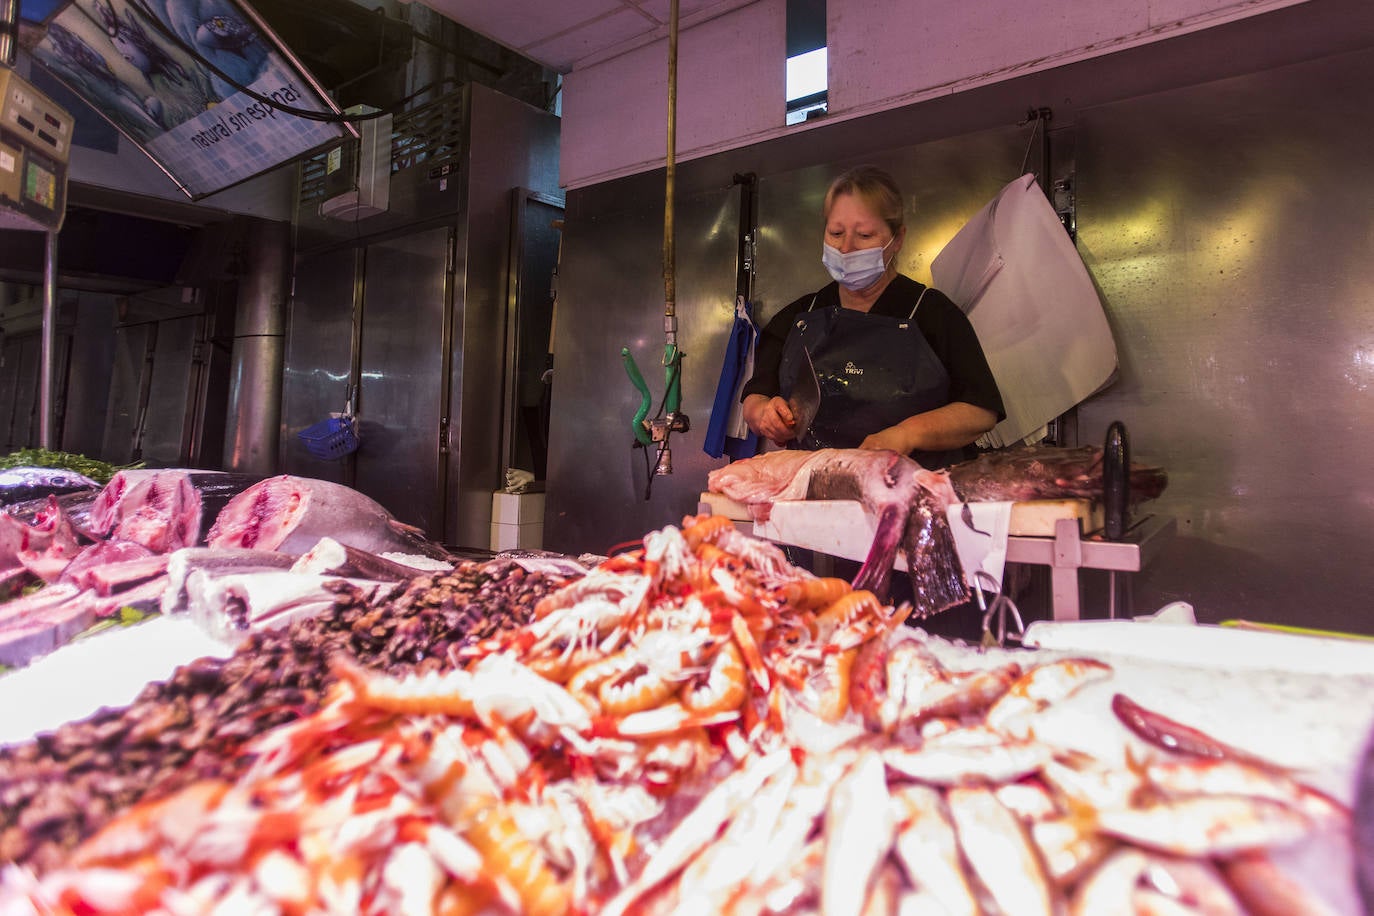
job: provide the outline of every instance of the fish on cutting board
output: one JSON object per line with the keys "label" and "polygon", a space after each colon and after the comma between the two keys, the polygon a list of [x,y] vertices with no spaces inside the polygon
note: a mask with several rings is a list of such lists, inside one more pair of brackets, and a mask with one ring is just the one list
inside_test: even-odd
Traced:
{"label": "fish on cutting board", "polygon": [[925,617],[966,601],[967,591],[944,509],[958,501],[945,474],[927,470],[911,459],[890,450],[822,449],[811,452],[788,450],[770,452],[713,470],[708,476],[708,488],[747,505],[756,519],[766,520],[774,502],[782,500],[856,500],[878,521],[873,543],[853,585],[855,589],[867,589],[885,598],[898,546],[906,551],[915,600],[915,617]]}
{"label": "fish on cutting board", "polygon": [[[1103,448],[1094,446],[1071,448],[1024,446],[987,452],[973,459],[955,464],[948,469],[949,480],[961,501],[1018,501],[1075,498],[1102,499],[1104,490]],[[1129,478],[1129,492],[1132,502],[1156,498],[1165,490],[1168,480],[1167,472],[1160,466],[1132,462]]]}

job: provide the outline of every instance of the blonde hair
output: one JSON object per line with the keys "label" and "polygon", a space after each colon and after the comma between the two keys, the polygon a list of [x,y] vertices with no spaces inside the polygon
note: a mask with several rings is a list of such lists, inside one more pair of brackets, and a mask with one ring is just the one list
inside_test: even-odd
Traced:
{"label": "blonde hair", "polygon": [[904,226],[904,205],[901,191],[892,176],[882,169],[869,165],[864,165],[847,170],[833,180],[826,193],[823,204],[823,218],[828,221],[835,198],[845,194],[852,194],[886,223],[895,238]]}

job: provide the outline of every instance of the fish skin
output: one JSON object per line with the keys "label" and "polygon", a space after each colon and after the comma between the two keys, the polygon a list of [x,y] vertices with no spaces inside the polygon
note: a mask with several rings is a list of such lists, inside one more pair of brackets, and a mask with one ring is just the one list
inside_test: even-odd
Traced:
{"label": "fish skin", "polygon": [[277,552],[232,548],[188,547],[176,551],[169,555],[167,568],[168,584],[161,601],[162,614],[171,614],[188,610],[188,598],[186,588],[187,577],[194,571],[203,570],[212,573],[244,572],[288,569],[296,559],[290,555]]}
{"label": "fish skin", "polygon": [[[961,501],[1020,501],[1040,499],[1101,498],[1104,493],[1102,447],[1063,448],[1024,446],[984,453],[973,459],[953,465],[948,469],[950,481]],[[1158,497],[1167,486],[1167,474],[1162,467],[1131,462],[1129,493],[1132,503]]]}
{"label": "fish skin", "polygon": [[1031,822],[1028,828],[1050,878],[1060,887],[1076,883],[1084,873],[1098,864],[1114,847],[1116,841],[1092,830],[1089,825],[1070,816],[1048,818]]}
{"label": "fish skin", "polygon": [[36,467],[17,467],[0,470],[0,505],[7,506],[17,503],[80,491],[94,491],[100,489],[100,484],[84,475],[67,469]]}
{"label": "fish skin", "polygon": [[798,774],[796,767],[790,767],[771,777],[724,830],[718,842],[709,847],[685,868],[679,881],[680,902],[675,912],[681,916],[696,914],[707,916],[725,911],[731,898],[749,889],[746,883],[750,873],[758,866],[778,826]]}
{"label": "fish skin", "polygon": [[1092,916],[1110,913],[1133,913],[1132,894],[1148,866],[1148,858],[1138,849],[1122,848],[1110,854],[1080,882],[1075,889],[1070,905],[1070,916]]}
{"label": "fish skin", "polygon": [[1054,703],[1067,698],[1086,685],[1111,676],[1113,669],[1107,663],[1087,658],[1066,658],[1038,665],[1024,672],[990,708],[986,716],[987,725],[998,730],[1008,730]]}
{"label": "fish skin", "polygon": [[381,581],[400,582],[422,575],[422,571],[393,561],[361,549],[342,544],[332,538],[322,538],[308,551],[297,558],[291,569],[296,572],[337,575]]}
{"label": "fish skin", "polygon": [[931,492],[923,489],[918,495],[903,528],[902,543],[908,562],[908,574],[913,592],[913,619],[923,619],[968,601],[969,594],[943,501]]}
{"label": "fish skin", "polygon": [[658,850],[638,876],[606,903],[601,912],[605,916],[621,916],[635,910],[641,899],[661,882],[668,878],[710,843],[721,829],[747,800],[753,797],[770,777],[787,767],[794,766],[790,752],[783,750],[754,758],[716,784],[662,841]]}
{"label": "fish skin", "polygon": [[1351,814],[1350,809],[1337,799],[1300,782],[1284,772],[1255,765],[1244,761],[1188,758],[1150,761],[1144,768],[1145,777],[1155,789],[1169,795],[1241,795],[1267,798],[1286,803],[1301,810],[1316,823],[1329,825],[1340,830],[1349,829]]}
{"label": "fish skin", "polygon": [[369,600],[392,584],[345,579],[334,576],[315,576],[276,570],[213,576],[202,569],[188,575],[186,582],[189,610],[193,618],[214,637],[231,642],[239,640],[254,630],[280,626],[294,619],[315,614],[334,606],[335,592],[325,587],[330,583],[345,582],[364,590],[364,597]]}
{"label": "fish skin", "polygon": [[1257,852],[1243,854],[1226,860],[1219,864],[1230,886],[1248,912],[1254,916],[1337,916],[1336,909],[1307,886],[1307,882],[1290,875],[1277,866],[1266,853]]}

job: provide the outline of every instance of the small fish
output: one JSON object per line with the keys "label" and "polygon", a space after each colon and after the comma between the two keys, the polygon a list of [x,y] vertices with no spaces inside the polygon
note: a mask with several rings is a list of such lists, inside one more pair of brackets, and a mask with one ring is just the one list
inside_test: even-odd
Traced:
{"label": "small fish", "polygon": [[1316,822],[1343,828],[1350,826],[1350,810],[1341,802],[1318,790],[1300,783],[1283,773],[1234,760],[1193,759],[1153,761],[1145,767],[1145,778],[1158,789],[1170,795],[1243,795],[1273,799],[1299,808]]}
{"label": "small fish", "polygon": [[1072,804],[1088,810],[1124,809],[1131,807],[1131,802],[1144,783],[1143,776],[1133,767],[1109,767],[1090,758],[1067,755],[1050,761],[1044,766],[1041,776],[1050,787]]}
{"label": "small fish", "polygon": [[832,787],[858,757],[851,748],[844,748],[835,753],[811,755],[806,758],[773,834],[752,870],[747,883],[762,888],[779,879],[800,859],[816,823],[824,813]]}
{"label": "small fish", "polygon": [[86,476],[70,470],[38,467],[20,467],[0,470],[0,505],[7,505],[47,496],[87,490],[98,490],[101,485]]}
{"label": "small fish", "polygon": [[1034,741],[1008,738],[986,729],[973,727],[953,730],[929,739],[918,749],[909,749],[895,744],[883,750],[883,761],[891,769],[919,782],[941,786],[966,785],[972,783],[1004,784],[1037,772],[1052,759],[1052,750]]}
{"label": "small fish", "polygon": [[1109,853],[1115,844],[1114,840],[1096,832],[1073,817],[1060,817],[1033,822],[1029,828],[1032,839],[1041,856],[1050,877],[1059,886],[1068,886],[1076,882]]}
{"label": "small fish", "polygon": [[680,900],[675,912],[687,916],[694,913],[710,916],[728,909],[728,904],[766,851],[777,827],[797,777],[796,767],[788,767],[767,782],[725,829],[720,838],[684,869],[679,885]]}
{"label": "small fish", "polygon": [[1109,677],[1112,673],[1111,666],[1103,662],[1086,658],[1067,658],[1039,665],[1022,674],[992,706],[987,713],[986,722],[992,728],[1002,730],[1070,696],[1086,685]]}
{"label": "small fish", "polygon": [[1128,906],[1136,916],[1213,916],[1206,909],[1193,906],[1182,900],[1149,888],[1137,888],[1132,892]]}
{"label": "small fish", "polygon": [[1251,852],[1228,859],[1220,864],[1227,881],[1248,911],[1255,916],[1336,916],[1336,909],[1320,897],[1302,881],[1280,869],[1265,852]]}
{"label": "small fish", "polygon": [[953,788],[946,793],[949,808],[964,855],[1001,912],[1007,916],[1050,916],[1054,911],[1054,895],[1037,852],[1026,830],[989,790],[978,788]]}
{"label": "small fish", "polygon": [[1070,904],[1070,916],[1095,916],[1099,914],[1130,914],[1135,912],[1132,901],[1133,896],[1148,866],[1148,858],[1139,849],[1123,848],[1111,854],[1076,886]]}
{"label": "small fish", "polygon": [[1229,855],[1249,850],[1287,846],[1309,834],[1312,825],[1308,817],[1292,806],[1270,799],[1242,796],[1192,796],[1158,801],[1139,807],[1096,812],[1094,822],[1100,831],[1151,849],[1183,856],[1205,857]]}
{"label": "small fish", "polygon": [[1211,916],[1246,916],[1246,912],[1216,865],[1209,861],[1174,857],[1149,852],[1144,881],[1148,888],[1137,889],[1136,900],[1137,908],[1147,913],[1154,913],[1160,916],[1180,912],[1176,907],[1187,905],[1189,911]]}
{"label": "small fish", "polygon": [[743,805],[754,796],[770,777],[793,764],[789,751],[780,751],[761,757],[756,757],[718,783],[668,835],[637,877],[608,902],[601,912],[606,916],[619,916],[634,909],[639,901],[657,885],[670,877],[715,839],[721,828],[732,819]]}
{"label": "small fish", "polygon": [[863,753],[853,767],[835,786],[825,817],[826,842],[821,893],[821,911],[829,916],[859,916],[868,895],[868,888],[891,847],[895,829],[889,805],[889,796],[882,759],[876,751],[870,750]]}
{"label": "small fish", "polygon": [[1037,780],[1022,780],[995,787],[994,792],[998,799],[1024,823],[1032,823],[1060,816],[1060,812],[1057,804],[1044,784]]}
{"label": "small fish", "polygon": [[905,720],[921,721],[934,717],[977,715],[999,699],[1022,673],[1019,664],[1011,662],[995,668],[956,672],[925,671],[922,677],[912,677],[907,680],[901,718]]}
{"label": "small fish", "polygon": [[[932,905],[925,911],[945,913],[949,916],[978,916],[980,911],[962,865],[957,837],[939,791],[925,786],[907,784],[892,790],[891,803],[897,833],[894,851],[911,884],[919,888]],[[911,901],[906,906],[917,907],[918,901]]]}

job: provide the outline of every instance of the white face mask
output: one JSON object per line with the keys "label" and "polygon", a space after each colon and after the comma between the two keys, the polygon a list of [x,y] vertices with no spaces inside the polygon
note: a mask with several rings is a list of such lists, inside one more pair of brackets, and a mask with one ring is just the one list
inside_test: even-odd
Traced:
{"label": "white face mask", "polygon": [[864,289],[874,284],[886,270],[887,264],[884,258],[885,249],[895,241],[895,237],[880,248],[864,248],[844,253],[827,243],[823,243],[822,262],[834,280],[846,288],[855,291]]}

